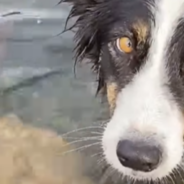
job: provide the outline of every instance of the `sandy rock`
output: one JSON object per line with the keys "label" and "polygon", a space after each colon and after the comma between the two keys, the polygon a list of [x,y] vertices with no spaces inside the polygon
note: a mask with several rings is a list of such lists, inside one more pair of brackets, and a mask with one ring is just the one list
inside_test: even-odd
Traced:
{"label": "sandy rock", "polygon": [[82,167],[80,155],[75,154],[77,153],[63,154],[70,149],[66,142],[59,136],[55,133],[48,130],[39,129],[24,124],[15,116],[8,116],[0,119],[0,184],[79,184],[89,184],[92,182],[87,178],[82,175]]}

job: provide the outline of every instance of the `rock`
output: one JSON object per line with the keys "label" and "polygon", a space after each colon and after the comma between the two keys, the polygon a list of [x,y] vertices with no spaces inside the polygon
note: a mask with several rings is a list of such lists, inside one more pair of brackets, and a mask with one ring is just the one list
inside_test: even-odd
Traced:
{"label": "rock", "polygon": [[12,115],[11,116],[7,116],[0,119],[0,183],[3,184],[90,184],[92,183],[89,178],[83,176],[82,161],[81,157],[76,153],[63,154],[68,150],[72,149],[60,136],[53,132],[49,130],[45,130],[29,126],[24,124],[16,116]]}

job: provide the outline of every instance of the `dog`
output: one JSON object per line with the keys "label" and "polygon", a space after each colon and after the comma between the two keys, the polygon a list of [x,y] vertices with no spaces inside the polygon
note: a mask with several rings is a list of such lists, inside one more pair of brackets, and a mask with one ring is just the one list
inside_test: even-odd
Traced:
{"label": "dog", "polygon": [[98,87],[97,92],[104,91],[108,101],[111,116],[104,128],[101,144],[103,149],[103,154],[106,161],[115,171],[122,175],[130,178],[135,181],[148,182],[174,182],[177,177],[181,181],[184,163],[183,156],[184,118],[183,114],[184,106],[184,19],[184,0],[75,0],[64,0],[59,3],[68,3],[72,4],[66,24],[71,18],[76,18],[74,24],[65,31],[76,29],[74,40],[76,44],[75,50],[76,56],[76,61],[90,60],[98,77]]}

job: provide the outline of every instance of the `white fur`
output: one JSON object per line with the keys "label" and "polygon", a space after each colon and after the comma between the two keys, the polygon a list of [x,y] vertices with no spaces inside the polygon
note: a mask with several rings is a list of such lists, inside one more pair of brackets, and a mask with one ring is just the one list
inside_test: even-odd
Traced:
{"label": "white fur", "polygon": [[[156,4],[156,8],[152,8],[156,17],[156,27],[152,26],[152,43],[146,64],[133,79],[133,81],[123,88],[118,97],[115,111],[110,121],[107,125],[104,132],[102,143],[106,160],[110,165],[121,173],[129,176],[135,179],[153,179],[162,178],[170,174],[175,167],[180,164],[183,152],[183,118],[178,106],[174,101],[171,93],[164,86],[168,81],[169,77],[166,70],[165,65],[167,61],[167,56],[165,52],[167,50],[168,44],[174,32],[179,18],[183,16],[184,8],[184,0],[155,0]],[[134,171],[121,165],[116,154],[116,149],[118,142],[122,139],[127,137],[132,131],[138,131],[142,137],[154,133],[156,139],[163,147],[164,153],[162,162],[157,169],[147,173]]]}

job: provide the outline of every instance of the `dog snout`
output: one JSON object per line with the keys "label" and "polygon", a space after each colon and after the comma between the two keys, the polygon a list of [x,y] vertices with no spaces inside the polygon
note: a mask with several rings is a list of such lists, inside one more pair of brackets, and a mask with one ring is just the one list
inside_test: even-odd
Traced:
{"label": "dog snout", "polygon": [[159,147],[154,145],[150,145],[152,144],[148,142],[147,143],[142,141],[138,142],[129,140],[123,140],[119,142],[117,148],[117,155],[120,162],[123,166],[130,168],[137,171],[149,172],[157,168],[161,159],[161,151]]}

